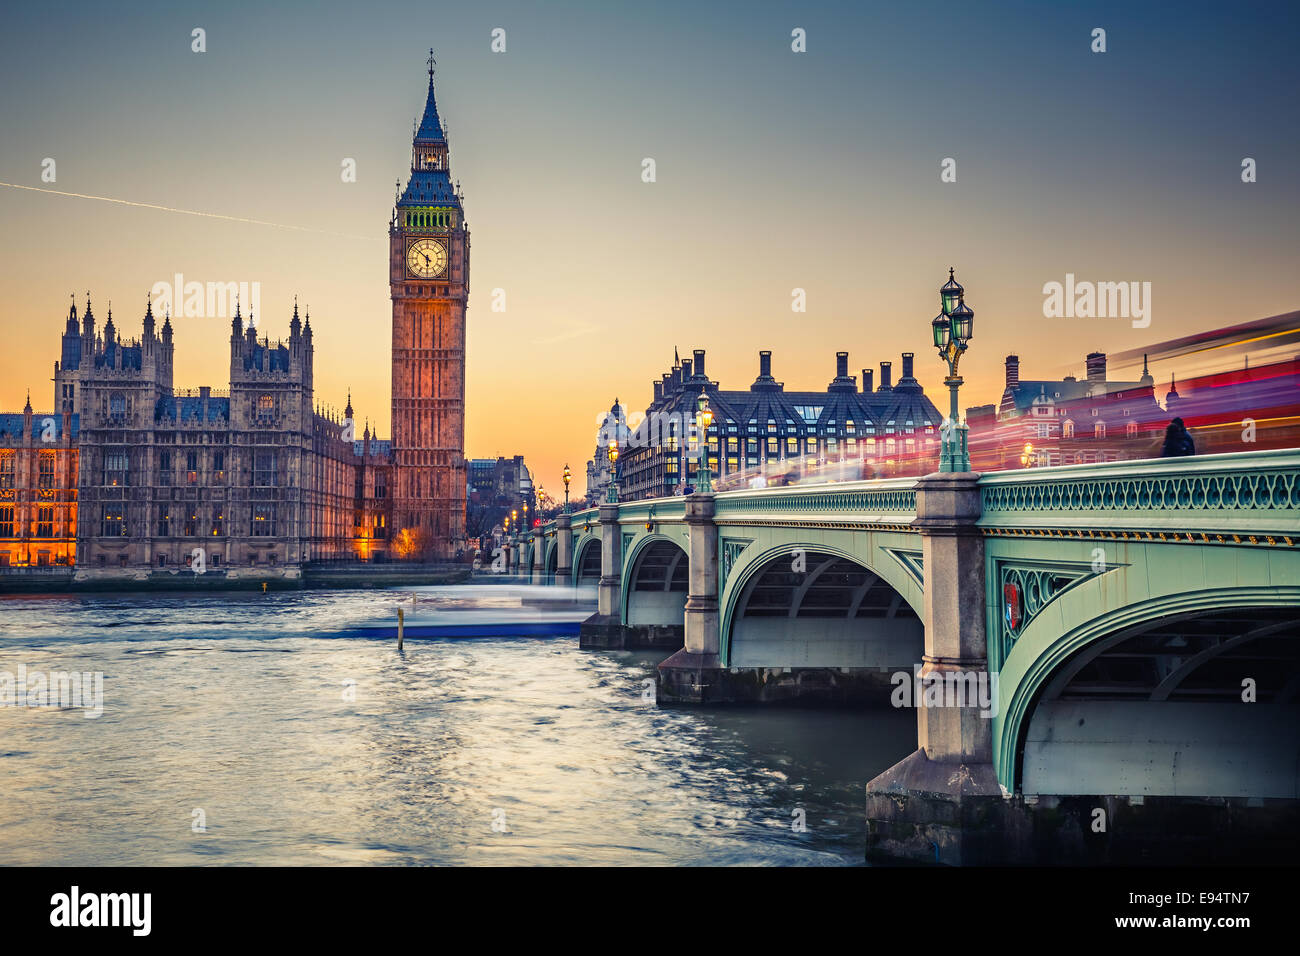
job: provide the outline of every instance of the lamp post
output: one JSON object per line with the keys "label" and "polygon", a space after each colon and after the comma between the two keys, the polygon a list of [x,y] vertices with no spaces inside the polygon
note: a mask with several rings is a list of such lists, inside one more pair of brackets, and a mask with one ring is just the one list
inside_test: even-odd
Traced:
{"label": "lamp post", "polygon": [[967,426],[960,421],[958,398],[959,388],[963,381],[957,372],[960,359],[973,335],[973,312],[964,302],[964,289],[955,279],[953,271],[950,267],[950,278],[941,288],[941,312],[932,322],[933,342],[939,354],[948,364],[949,373],[945,381],[950,391],[950,417],[941,426],[941,454],[939,470],[943,472],[967,472],[971,470],[968,447]]}
{"label": "lamp post", "polygon": [[566,462],[563,472],[563,479],[565,497],[564,512],[566,514],[570,513],[569,502],[569,486],[572,479],[572,474],[570,469]]}
{"label": "lamp post", "polygon": [[611,503],[617,503],[619,499],[618,476],[617,464],[619,457],[617,439],[610,439],[607,450],[607,456],[610,463],[610,480],[607,501]]}
{"label": "lamp post", "polygon": [[1022,467],[1027,468],[1036,463],[1036,455],[1032,443],[1026,443],[1022,451],[1021,460]]}
{"label": "lamp post", "polygon": [[708,431],[713,419],[713,413],[709,407],[706,393],[702,387],[697,406],[696,421],[700,436],[701,457],[697,476],[696,493],[707,493],[713,491],[708,461]]}
{"label": "lamp post", "polygon": [[526,532],[531,527],[528,522],[528,514],[529,508],[526,499],[523,503],[523,527]]}

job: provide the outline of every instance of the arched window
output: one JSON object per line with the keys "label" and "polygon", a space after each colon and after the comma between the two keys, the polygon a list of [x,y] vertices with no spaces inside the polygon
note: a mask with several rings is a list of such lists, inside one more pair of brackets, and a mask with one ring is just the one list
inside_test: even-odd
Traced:
{"label": "arched window", "polygon": [[1075,438],[1074,432],[1075,432],[1074,424],[1072,420],[1067,419],[1063,424],[1063,438]]}

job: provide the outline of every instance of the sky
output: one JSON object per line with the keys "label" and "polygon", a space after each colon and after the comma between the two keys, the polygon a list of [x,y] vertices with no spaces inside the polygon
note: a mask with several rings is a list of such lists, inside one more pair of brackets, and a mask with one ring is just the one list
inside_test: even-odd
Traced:
{"label": "sky", "polygon": [[[9,7],[0,37],[0,411],[53,407],[51,374],[71,292],[82,308],[88,289],[101,323],[111,299],[118,333],[138,336],[147,293],[162,280],[260,283],[261,331],[285,337],[295,295],[312,310],[317,401],[341,410],[350,389],[356,416],[388,437],[391,305],[387,285],[387,228],[397,181],[409,173],[412,123],[425,105],[427,49],[437,56],[436,92],[472,237],[467,353],[467,457],[523,454],[543,486],[557,493],[564,464],[582,476],[601,414],[615,399],[642,410],[675,350],[707,349],[707,372],[727,389],[749,386],[762,348],[773,351],[773,374],[791,389],[823,388],[834,376],[834,352],[847,349],[853,372],[915,351],[917,376],[941,409],[944,367],[928,343],[940,287],[952,265],[975,312],[975,335],[962,362],[962,407],[998,400],[1006,354],[1019,353],[1023,379],[1082,375],[1087,352],[1123,350],[1295,309],[1300,201],[1299,65],[1294,54],[1300,7],[1293,3],[747,3],[372,3],[43,3]],[[1075,281],[1150,283],[1150,320],[1044,316],[1045,283]],[[227,385],[227,318],[177,316],[175,386]],[[1195,370],[1174,359],[1151,368],[1158,381]],[[164,206],[166,210],[35,191],[52,190]],[[1256,182],[1242,182],[1243,159],[1255,159]],[[793,289],[804,289],[806,312],[792,311]],[[1141,369],[1111,367],[1112,377],[1136,378]],[[195,28],[205,30],[206,51],[193,52]],[[1095,28],[1105,29],[1105,52],[1093,52]],[[643,182],[644,159],[655,161],[655,182]],[[493,52],[493,30],[504,30],[505,52]],[[794,29],[804,30],[806,51],[792,50]],[[945,159],[955,160],[955,182],[941,178]],[[347,159],[355,160],[356,182],[342,181]]]}

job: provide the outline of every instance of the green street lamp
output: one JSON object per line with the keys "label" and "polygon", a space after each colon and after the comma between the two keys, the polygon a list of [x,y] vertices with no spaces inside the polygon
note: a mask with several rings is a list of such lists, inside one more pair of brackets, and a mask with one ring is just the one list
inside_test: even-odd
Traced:
{"label": "green street lamp", "polygon": [[563,480],[565,496],[564,513],[566,514],[570,513],[569,500],[569,486],[572,479],[572,472],[566,462],[563,471]]}
{"label": "green street lamp", "polygon": [[703,386],[698,400],[696,422],[699,434],[701,456],[697,474],[696,493],[708,493],[713,491],[708,462],[708,430],[712,423],[713,413],[709,407],[706,393]]}
{"label": "green street lamp", "polygon": [[619,499],[618,476],[617,464],[619,457],[617,439],[611,439],[607,449],[607,456],[610,463],[610,480],[607,501],[611,503],[617,503]]}
{"label": "green street lamp", "polygon": [[967,426],[960,421],[958,390],[963,381],[958,374],[959,361],[973,335],[973,311],[964,302],[964,288],[955,280],[954,271],[951,267],[949,280],[941,288],[941,312],[932,322],[933,342],[939,354],[948,364],[949,373],[945,381],[950,391],[950,416],[941,428],[941,454],[939,470],[943,472],[967,472],[971,470],[969,455]]}

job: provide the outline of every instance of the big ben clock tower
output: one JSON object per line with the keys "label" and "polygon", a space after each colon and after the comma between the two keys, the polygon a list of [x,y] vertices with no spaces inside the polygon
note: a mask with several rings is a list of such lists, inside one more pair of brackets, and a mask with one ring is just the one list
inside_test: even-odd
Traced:
{"label": "big ben clock tower", "polygon": [[427,556],[449,556],[464,536],[466,497],[464,446],[466,303],[469,287],[469,238],[459,194],[450,181],[447,142],[436,106],[433,82],[435,61],[430,51],[427,103],[413,142],[410,180],[397,202],[390,226],[390,288],[392,303],[392,519],[394,532],[411,531],[406,540],[425,546]]}

